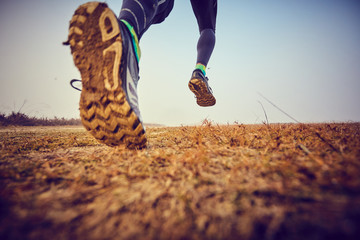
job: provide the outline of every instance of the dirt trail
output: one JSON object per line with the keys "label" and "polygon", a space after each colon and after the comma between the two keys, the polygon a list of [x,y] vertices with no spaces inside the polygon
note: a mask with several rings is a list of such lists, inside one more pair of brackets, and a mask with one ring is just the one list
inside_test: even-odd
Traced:
{"label": "dirt trail", "polygon": [[169,128],[161,127],[147,129],[148,148],[138,151],[107,147],[99,143],[82,128],[72,127],[43,127],[1,128],[0,133],[0,239],[305,239],[355,239],[360,233],[360,123],[245,125],[218,126],[205,121],[202,126]]}

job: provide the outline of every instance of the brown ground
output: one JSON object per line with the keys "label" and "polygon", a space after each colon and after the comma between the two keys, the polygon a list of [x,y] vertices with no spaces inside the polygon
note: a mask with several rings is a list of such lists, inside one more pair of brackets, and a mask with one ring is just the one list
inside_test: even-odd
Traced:
{"label": "brown ground", "polygon": [[205,121],[201,127],[149,128],[147,132],[149,147],[139,152],[99,145],[84,129],[77,127],[40,127],[0,128],[0,239],[245,239],[356,239],[360,233],[360,123],[336,124],[239,125],[217,126]]}

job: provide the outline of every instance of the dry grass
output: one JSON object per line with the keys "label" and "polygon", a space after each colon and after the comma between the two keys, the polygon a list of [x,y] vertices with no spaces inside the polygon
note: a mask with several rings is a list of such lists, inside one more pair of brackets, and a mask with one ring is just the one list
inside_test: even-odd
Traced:
{"label": "dry grass", "polygon": [[331,239],[335,238],[354,239],[359,235],[360,215],[360,123],[252,125],[216,126],[205,120],[203,126],[170,128],[149,128],[147,132],[149,143],[148,148],[140,151],[110,148],[99,144],[81,128],[71,127],[54,127],[0,128],[0,239]]}
{"label": "dry grass", "polygon": [[72,118],[73,119],[68,119],[55,117],[51,119],[45,118],[31,117],[21,112],[14,112],[14,110],[11,114],[7,115],[3,113],[0,112],[0,127],[3,126],[64,126],[75,125],[80,126],[81,124],[81,120]]}

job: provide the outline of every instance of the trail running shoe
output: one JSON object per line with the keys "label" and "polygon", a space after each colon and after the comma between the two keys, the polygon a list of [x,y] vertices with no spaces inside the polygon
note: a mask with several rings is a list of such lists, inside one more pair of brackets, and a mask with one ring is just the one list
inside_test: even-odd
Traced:
{"label": "trail running shoe", "polygon": [[75,65],[79,70],[81,74],[82,88],[80,102],[80,114],[82,122],[86,129],[97,139],[101,142],[111,146],[125,145],[126,147],[139,149],[146,146],[145,130],[142,121],[138,105],[137,88],[138,78],[138,65],[132,44],[132,39],[126,26],[118,20],[115,14],[108,8],[107,4],[98,2],[88,2],[78,7],[73,16],[70,22],[68,41],[63,44],[69,44]]}
{"label": "trail running shoe", "polygon": [[204,107],[207,106],[211,106],[215,105],[216,101],[215,97],[213,96],[212,91],[208,84],[208,78],[204,76],[204,75],[201,70],[197,69],[193,71],[191,78],[188,85],[190,90],[194,93],[197,100],[197,104]]}

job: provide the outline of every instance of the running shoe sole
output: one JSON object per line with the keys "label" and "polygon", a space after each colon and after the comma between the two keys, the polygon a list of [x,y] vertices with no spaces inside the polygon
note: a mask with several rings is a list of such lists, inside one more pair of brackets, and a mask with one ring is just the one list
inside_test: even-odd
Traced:
{"label": "running shoe sole", "polygon": [[93,2],[88,2],[78,7],[73,16],[70,22],[68,41],[70,45],[74,63],[81,73],[82,83],[82,89],[80,101],[80,114],[83,125],[96,139],[105,144],[111,146],[125,145],[129,149],[139,149],[146,146],[145,130],[139,118],[132,109],[126,97],[126,93],[122,87],[121,71],[126,71],[126,69],[122,69],[121,64],[122,51],[123,47],[118,20],[114,13],[109,9],[105,3]]}
{"label": "running shoe sole", "polygon": [[202,79],[194,78],[190,80],[188,85],[190,90],[195,94],[197,100],[197,104],[200,106],[206,107],[207,106],[212,106],[216,104],[216,100],[214,96],[210,93],[209,93],[206,85]]}

